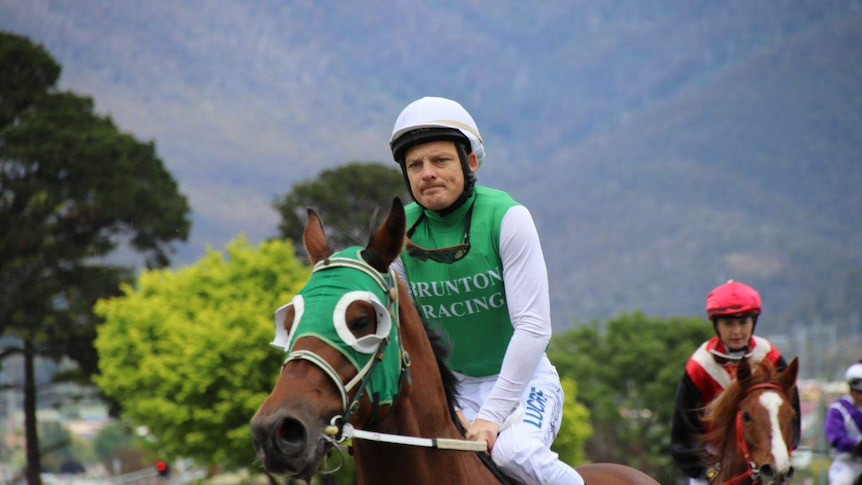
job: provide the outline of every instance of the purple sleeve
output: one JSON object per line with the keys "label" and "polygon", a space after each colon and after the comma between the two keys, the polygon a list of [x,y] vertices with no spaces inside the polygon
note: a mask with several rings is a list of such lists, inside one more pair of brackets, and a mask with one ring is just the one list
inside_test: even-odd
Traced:
{"label": "purple sleeve", "polygon": [[848,437],[844,422],[844,418],[841,412],[834,408],[830,407],[827,414],[825,428],[825,432],[826,438],[831,447],[840,452],[852,452],[857,443],[856,440],[853,440]]}

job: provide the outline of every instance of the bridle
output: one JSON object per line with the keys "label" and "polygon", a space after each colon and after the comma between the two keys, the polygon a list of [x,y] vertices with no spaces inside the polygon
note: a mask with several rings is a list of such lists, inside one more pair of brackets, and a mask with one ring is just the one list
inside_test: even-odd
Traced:
{"label": "bridle", "polygon": [[[750,480],[751,484],[759,483],[760,477],[760,468],[751,458],[751,452],[745,439],[743,411],[737,411],[735,426],[736,426],[736,445],[738,450],[742,455],[747,465],[746,471],[721,484],[723,485],[738,485]],[[760,383],[752,386],[747,389],[746,393],[760,389],[777,390],[784,396],[784,389],[779,385],[772,383]],[[792,452],[792,448],[788,445],[788,450]]]}
{"label": "bridle", "polygon": [[[333,367],[323,358],[309,350],[298,350],[289,352],[284,362],[283,367],[293,360],[305,360],[315,365],[329,377],[339,391],[342,403],[342,413],[332,418],[324,436],[327,440],[342,443],[347,437],[335,440],[329,437],[341,435],[343,427],[359,409],[360,403],[372,374],[377,365],[384,360],[386,350],[390,340],[388,336],[381,340],[374,354],[349,382],[344,383]],[[388,274],[382,274],[362,259],[355,259],[343,257],[323,258],[315,264],[311,274],[335,268],[346,268],[360,271],[371,277],[387,296],[386,307],[393,325],[398,332],[400,323],[398,307],[398,288],[394,270],[390,269]],[[409,369],[411,361],[409,355],[401,345],[400,351],[400,380],[402,385],[404,381],[410,382]],[[369,397],[372,405],[372,420],[377,421],[376,412],[379,405],[378,396]],[[353,399],[349,399],[349,395],[355,386],[357,389]],[[396,406],[394,401],[392,407]]]}
{"label": "bridle", "polygon": [[[324,372],[335,385],[339,392],[342,403],[342,413],[331,418],[329,425],[324,428],[321,439],[335,448],[341,455],[341,464],[330,470],[320,472],[324,474],[330,474],[339,470],[344,463],[344,459],[341,448],[336,446],[352,438],[439,449],[479,452],[487,452],[487,443],[464,440],[437,438],[419,438],[381,433],[356,428],[349,422],[359,408],[371,376],[378,364],[384,361],[390,338],[386,337],[381,340],[377,348],[367,362],[349,382],[344,383],[334,368],[324,358],[309,350],[300,350],[290,351],[285,359],[282,369],[290,362],[296,360],[304,360],[310,362]],[[399,346],[399,390],[412,383],[410,372],[411,359],[400,338],[400,318],[398,306],[398,285],[394,270],[390,268],[386,274],[379,272],[361,257],[357,259],[336,256],[319,261],[313,267],[312,274],[336,268],[344,268],[360,271],[371,277],[386,295],[386,306]],[[379,394],[368,394],[372,409],[369,421],[362,428],[373,426],[387,416],[378,417]],[[396,393],[393,397],[387,415],[396,408],[400,394]],[[356,387],[354,398],[349,398],[350,393]]]}

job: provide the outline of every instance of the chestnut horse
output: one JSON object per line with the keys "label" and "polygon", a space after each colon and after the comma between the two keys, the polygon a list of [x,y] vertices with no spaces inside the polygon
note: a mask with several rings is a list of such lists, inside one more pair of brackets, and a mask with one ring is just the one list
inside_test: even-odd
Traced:
{"label": "chestnut horse", "polygon": [[[405,233],[405,214],[401,201],[395,197],[387,219],[365,248],[354,247],[335,253],[329,248],[321,220],[311,209],[302,239],[313,266],[312,276],[292,302],[276,312],[276,340],[272,343],[287,350],[286,360],[271,395],[264,401],[251,421],[257,457],[267,472],[309,480],[320,471],[322,460],[345,439],[351,436],[358,483],[369,484],[408,483],[479,484],[507,482],[482,450],[486,444],[464,440],[464,429],[454,410],[456,383],[453,373],[445,366],[440,337],[427,329],[406,292],[406,287],[388,266],[400,255]],[[616,464],[590,464],[577,469],[589,485],[659,485],[655,480],[635,469]]]}
{"label": "chestnut horse", "polygon": [[708,449],[717,450],[717,454],[710,460],[710,468],[716,471],[710,483],[731,485],[746,484],[779,485],[791,482],[794,470],[791,465],[793,422],[797,417],[792,402],[798,371],[798,361],[795,357],[783,372],[775,372],[771,362],[763,360],[752,369],[749,359],[742,359],[738,365],[736,379],[705,409],[704,424],[708,431],[704,437]]}

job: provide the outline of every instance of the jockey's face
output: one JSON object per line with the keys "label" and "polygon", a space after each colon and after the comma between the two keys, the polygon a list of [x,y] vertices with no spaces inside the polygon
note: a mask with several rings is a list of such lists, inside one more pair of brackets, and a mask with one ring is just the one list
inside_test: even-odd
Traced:
{"label": "jockey's face", "polygon": [[[413,195],[418,203],[428,209],[438,211],[446,209],[456,201],[464,190],[465,182],[458,151],[454,142],[448,141],[435,141],[409,148],[405,156],[405,168]],[[478,160],[474,152],[468,155],[468,164],[471,171],[475,172],[478,168]]]}
{"label": "jockey's face", "polygon": [[737,351],[745,349],[748,345],[751,338],[754,326],[754,317],[749,316],[736,316],[718,317],[716,320],[716,328],[720,338],[728,350]]}

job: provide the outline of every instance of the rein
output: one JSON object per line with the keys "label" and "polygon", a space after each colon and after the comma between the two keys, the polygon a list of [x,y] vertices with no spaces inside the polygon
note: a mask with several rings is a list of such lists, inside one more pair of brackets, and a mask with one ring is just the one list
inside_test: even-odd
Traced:
{"label": "rein", "polygon": [[[467,440],[443,438],[420,438],[355,429],[351,424],[347,423],[343,425],[342,436],[342,441],[347,438],[354,438],[374,441],[439,449],[480,452],[488,452],[487,442],[480,442]],[[520,404],[516,409],[504,422],[501,426],[501,431],[507,428],[524,415],[525,409]],[[337,435],[336,426],[330,426],[324,431],[328,434]]]}
{"label": "rein", "polygon": [[[722,485],[738,485],[748,480],[752,483],[758,483],[760,472],[758,465],[750,460],[751,453],[745,438],[743,412],[738,410],[736,418],[736,443],[738,451],[740,451],[747,465],[746,471],[739,475],[723,483]],[[772,383],[762,383],[751,386],[746,392],[748,393],[760,389],[776,390],[783,394],[783,388],[776,384]]]}
{"label": "rein", "polygon": [[419,438],[407,436],[373,432],[356,429],[348,423],[343,425],[342,434],[343,439],[354,438],[389,443],[424,447],[436,449],[481,452],[488,452],[487,442],[481,442],[465,440],[444,438]]}

